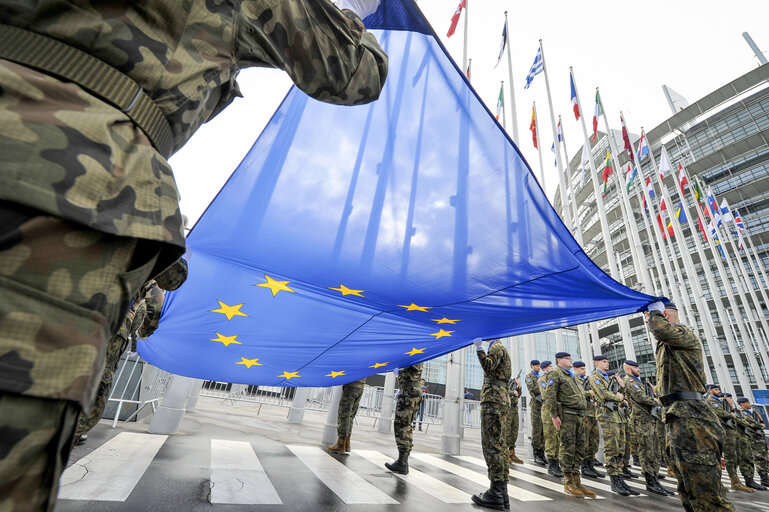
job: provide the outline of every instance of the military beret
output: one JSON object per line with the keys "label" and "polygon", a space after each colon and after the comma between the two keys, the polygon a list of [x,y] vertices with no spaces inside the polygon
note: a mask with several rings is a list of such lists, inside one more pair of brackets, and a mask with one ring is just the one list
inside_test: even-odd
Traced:
{"label": "military beret", "polygon": [[584,367],[586,366],[584,362],[582,361],[576,361],[573,363],[573,367],[578,368]]}
{"label": "military beret", "polygon": [[707,390],[714,389],[720,389],[719,385],[713,384],[707,384],[706,387]]}
{"label": "military beret", "polygon": [[616,374],[617,373],[613,370],[609,370],[607,373],[608,376],[611,376]]}
{"label": "military beret", "polygon": [[543,360],[541,363],[541,368],[545,368],[551,365],[552,363],[551,361],[547,360]]}
{"label": "military beret", "polygon": [[674,303],[670,302],[671,303],[665,304],[665,309],[670,309],[678,311],[676,310],[678,310],[676,305]]}
{"label": "military beret", "polygon": [[593,360],[596,361],[606,360],[607,358],[603,355],[595,355],[594,357],[593,355]]}
{"label": "military beret", "polygon": [[571,357],[571,355],[569,353],[565,352],[559,352],[555,354],[555,359],[563,358],[567,357]]}
{"label": "military beret", "polygon": [[630,366],[638,367],[640,365],[636,362],[628,359],[624,361],[624,364],[626,364]]}
{"label": "military beret", "polygon": [[741,397],[737,399],[738,404],[739,403],[749,403],[749,399],[744,397]]}
{"label": "military beret", "polygon": [[530,363],[531,366],[540,365],[540,361],[535,359],[536,360],[531,360]]}
{"label": "military beret", "polygon": [[730,393],[723,393],[723,396],[727,398],[731,398],[732,396],[732,394]]}

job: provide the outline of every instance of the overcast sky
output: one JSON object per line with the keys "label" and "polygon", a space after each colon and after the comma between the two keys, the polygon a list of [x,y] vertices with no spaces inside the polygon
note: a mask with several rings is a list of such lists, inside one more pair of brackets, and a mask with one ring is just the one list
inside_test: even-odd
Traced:
{"label": "overcast sky", "polygon": [[[769,50],[769,0],[739,0],[732,3],[714,0],[651,0],[639,2],[553,0],[529,2],[493,0],[469,0],[468,57],[472,59],[471,84],[494,113],[502,79],[505,83],[508,132],[512,133],[507,62],[506,58],[495,68],[506,9],[508,15],[520,148],[538,177],[540,163],[529,132],[532,104],[536,100],[546,175],[546,193],[552,199],[558,180],[550,147],[553,139],[543,73],[537,76],[529,89],[524,91],[525,77],[536,53],[539,38],[543,40],[556,120],[560,113],[570,158],[582,144],[582,130],[572,113],[569,91],[569,67],[573,65],[583,111],[590,131],[596,87],[600,87],[603,103],[612,128],[619,128],[619,110],[624,112],[630,131],[638,134],[641,126],[649,130],[672,114],[660,88],[664,83],[692,102],[757,66],[759,62],[741,35],[747,30],[763,52]],[[207,124],[171,160],[182,198],[181,211],[194,223],[248,151],[292,84],[283,72],[272,69],[251,69],[242,71],[238,79],[244,96]],[[458,0],[418,0],[418,4],[456,62],[462,67],[464,18],[451,39],[445,36]]]}

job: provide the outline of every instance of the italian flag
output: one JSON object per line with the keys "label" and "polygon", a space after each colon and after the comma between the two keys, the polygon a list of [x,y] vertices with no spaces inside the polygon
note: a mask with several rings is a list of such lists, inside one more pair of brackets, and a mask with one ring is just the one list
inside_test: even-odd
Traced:
{"label": "italian flag", "polygon": [[597,137],[598,122],[598,118],[604,114],[600,98],[599,92],[596,90],[595,104],[595,108],[593,120],[593,133],[592,140],[595,141]]}
{"label": "italian flag", "polygon": [[497,106],[496,111],[496,119],[499,121],[501,113],[502,113],[504,108],[504,104],[503,83],[500,88],[500,89]]}
{"label": "italian flag", "polygon": [[[608,177],[613,173],[613,169],[611,165],[610,154],[608,150],[607,151],[605,165],[602,176],[604,183],[603,197],[604,195],[604,198],[608,190]],[[594,123],[595,126],[595,120]]]}

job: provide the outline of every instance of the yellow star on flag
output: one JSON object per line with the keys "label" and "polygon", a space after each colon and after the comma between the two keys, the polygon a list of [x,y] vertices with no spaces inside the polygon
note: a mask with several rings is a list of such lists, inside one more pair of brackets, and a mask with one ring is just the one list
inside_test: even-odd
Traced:
{"label": "yellow star on flag", "polygon": [[235,339],[239,335],[228,336],[224,336],[217,332],[216,334],[218,338],[216,339],[210,339],[210,341],[220,342],[224,344],[225,347],[229,346],[229,344],[243,344]]}
{"label": "yellow star on flag", "polygon": [[435,336],[436,340],[442,337],[451,337],[451,334],[456,331],[448,331],[441,329],[440,328],[439,332],[430,334],[430,336]]}
{"label": "yellow star on flag", "polygon": [[342,284],[341,283],[339,288],[327,287],[330,289],[341,292],[343,296],[349,295],[353,295],[361,297],[365,296],[361,294],[366,290],[357,290],[351,289]]}
{"label": "yellow star on flag", "polygon": [[423,353],[426,348],[419,349],[415,348],[412,348],[412,350],[408,352],[404,353],[404,355],[407,355],[412,356],[419,353]]}
{"label": "yellow star on flag", "polygon": [[406,308],[407,311],[420,311],[427,312],[427,310],[432,308],[433,307],[429,307],[419,306],[413,303],[409,304],[411,305],[398,305],[398,307],[401,307]]}
{"label": "yellow star on flag", "polygon": [[258,366],[262,366],[262,364],[258,362],[260,358],[252,359],[247,359],[241,356],[241,360],[242,361],[234,363],[240,365],[244,365],[248,368],[255,365]]}
{"label": "yellow star on flag", "polygon": [[255,284],[254,286],[269,288],[275,297],[279,291],[285,291],[294,293],[296,292],[287,286],[290,281],[277,281],[270,277],[265,274],[266,281],[265,283]]}
{"label": "yellow star on flag", "polygon": [[331,373],[324,376],[329,377],[335,378],[338,376],[343,376],[345,375],[345,371],[341,371],[335,372],[337,371],[331,371]]}
{"label": "yellow star on flag", "polygon": [[449,319],[445,317],[441,319],[432,319],[430,320],[434,321],[439,324],[457,324],[455,323],[461,320],[456,319]]}
{"label": "yellow star on flag", "polygon": [[285,378],[283,379],[289,380],[292,378],[296,377],[300,377],[300,375],[298,375],[298,371],[294,372],[290,372],[284,371],[283,374],[278,376],[280,378]]}
{"label": "yellow star on flag", "polygon": [[238,304],[239,305],[230,306],[222,302],[217,300],[220,306],[220,309],[211,310],[211,312],[220,313],[225,315],[229,321],[235,316],[241,316],[248,317],[248,315],[240,311],[240,307],[244,305],[244,303]]}
{"label": "yellow star on flag", "polygon": [[382,363],[376,363],[373,365],[368,367],[371,368],[379,368],[385,366],[386,366],[390,363],[389,362],[386,362]]}

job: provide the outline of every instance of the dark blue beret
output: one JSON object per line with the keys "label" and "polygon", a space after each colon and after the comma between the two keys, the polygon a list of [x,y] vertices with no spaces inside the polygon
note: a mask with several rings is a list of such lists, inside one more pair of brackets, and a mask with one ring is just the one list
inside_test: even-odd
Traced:
{"label": "dark blue beret", "polygon": [[531,366],[538,365],[540,364],[540,361],[535,359],[536,360],[531,360],[530,363]]}
{"label": "dark blue beret", "polygon": [[629,360],[625,360],[624,363],[625,364],[632,366],[637,367],[639,366],[637,362],[627,359]]}
{"label": "dark blue beret", "polygon": [[593,360],[595,361],[606,360],[607,358],[603,355],[599,355],[601,354],[593,356]]}
{"label": "dark blue beret", "polygon": [[728,398],[732,397],[732,394],[730,393],[724,393],[723,395],[724,397],[728,397]]}
{"label": "dark blue beret", "polygon": [[706,387],[707,390],[713,389],[717,388],[720,389],[719,385],[713,384],[707,384]]}
{"label": "dark blue beret", "polygon": [[541,363],[541,368],[545,368],[551,365],[552,363],[551,361],[547,360],[543,360]]}
{"label": "dark blue beret", "polygon": [[555,354],[555,359],[563,358],[572,356],[569,353],[565,352],[559,352]]}
{"label": "dark blue beret", "polygon": [[584,362],[582,361],[576,361],[573,363],[573,367],[578,368],[584,367],[586,366]]}
{"label": "dark blue beret", "polygon": [[737,399],[738,404],[739,403],[749,403],[749,399],[744,397],[741,397]]}

